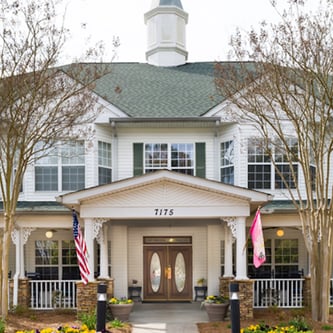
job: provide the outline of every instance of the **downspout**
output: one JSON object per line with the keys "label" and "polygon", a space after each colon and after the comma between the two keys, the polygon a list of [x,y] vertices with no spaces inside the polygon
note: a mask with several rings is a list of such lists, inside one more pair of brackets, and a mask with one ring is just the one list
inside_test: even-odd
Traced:
{"label": "downspout", "polygon": [[214,139],[214,151],[217,152],[213,154],[214,158],[214,167],[215,165],[214,178],[218,181],[220,181],[220,171],[219,173],[220,167],[219,159],[218,157],[220,156],[219,151],[219,144],[220,140],[219,133],[220,120],[216,120],[215,122]]}
{"label": "downspout", "polygon": [[118,180],[119,178],[118,171],[118,167],[117,167],[115,162],[118,161],[118,138],[117,133],[116,122],[114,121],[110,121],[111,126],[112,130],[112,165],[112,181]]}

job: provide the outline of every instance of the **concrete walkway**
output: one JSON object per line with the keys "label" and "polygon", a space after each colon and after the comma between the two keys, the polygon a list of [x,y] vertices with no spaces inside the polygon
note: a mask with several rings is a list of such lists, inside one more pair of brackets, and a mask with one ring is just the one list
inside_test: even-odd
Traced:
{"label": "concrete walkway", "polygon": [[130,321],[133,326],[133,333],[193,333],[198,332],[196,323],[201,322],[208,322],[208,317],[206,311],[200,308],[201,304],[200,302],[194,302],[192,303],[135,303],[133,310],[130,316]]}

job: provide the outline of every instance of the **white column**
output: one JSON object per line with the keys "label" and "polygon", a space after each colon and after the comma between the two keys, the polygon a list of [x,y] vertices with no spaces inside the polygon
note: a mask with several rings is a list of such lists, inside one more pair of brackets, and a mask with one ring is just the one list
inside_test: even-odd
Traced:
{"label": "white column", "polygon": [[217,295],[219,292],[219,278],[221,275],[221,258],[220,254],[222,234],[222,229],[220,225],[209,225],[207,228],[208,257],[207,260],[207,286],[208,290],[207,291],[208,295]]}
{"label": "white column", "polygon": [[33,228],[22,228],[18,229],[14,229],[11,235],[13,243],[15,244],[15,272],[11,272],[15,275],[21,278],[25,277],[25,272],[24,251],[24,245],[26,244],[29,237],[32,231],[36,229]]}
{"label": "white column", "polygon": [[233,277],[232,265],[233,261],[232,246],[232,234],[230,229],[226,223],[224,225],[224,273],[223,277]]}
{"label": "white column", "polygon": [[[12,241],[15,245],[15,272],[12,272],[12,275],[21,274],[21,261],[22,255],[21,248],[22,240],[21,242],[22,236],[21,238],[22,230],[20,229],[14,229],[11,235]],[[24,276],[24,272],[23,270],[23,275],[21,276]]]}
{"label": "white column", "polygon": [[246,221],[245,217],[238,217],[236,220],[237,241],[236,246],[236,258],[237,256],[236,265],[236,280],[241,280],[248,279],[247,275],[247,271],[246,248],[244,249],[245,244],[246,240]]}
{"label": "white column", "polygon": [[100,231],[101,235],[103,235],[99,238],[100,250],[100,273],[99,278],[110,278],[108,274],[108,243],[107,232],[108,228],[106,224],[104,223],[101,228]]}
{"label": "white column", "polygon": [[94,271],[95,267],[94,262],[94,237],[93,226],[94,224],[92,219],[85,219],[84,222],[84,235],[86,243],[88,255],[88,265],[90,270],[90,274],[88,278],[88,281],[94,281]]}
{"label": "white column", "polygon": [[123,297],[127,295],[128,291],[128,230],[127,226],[116,226],[112,228],[111,246],[112,264],[112,276],[116,282],[115,281],[114,292],[115,297]]}

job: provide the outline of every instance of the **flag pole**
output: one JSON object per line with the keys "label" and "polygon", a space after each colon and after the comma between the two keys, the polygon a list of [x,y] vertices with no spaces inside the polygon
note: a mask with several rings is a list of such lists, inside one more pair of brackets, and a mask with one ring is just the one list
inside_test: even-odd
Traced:
{"label": "flag pole", "polygon": [[[243,253],[244,253],[247,247],[248,242],[250,238],[250,232],[251,228],[250,227],[248,234],[247,233],[247,238],[244,245],[243,249]],[[256,211],[256,212],[255,216],[257,214],[258,210],[262,209],[261,208],[261,206],[259,205]]]}

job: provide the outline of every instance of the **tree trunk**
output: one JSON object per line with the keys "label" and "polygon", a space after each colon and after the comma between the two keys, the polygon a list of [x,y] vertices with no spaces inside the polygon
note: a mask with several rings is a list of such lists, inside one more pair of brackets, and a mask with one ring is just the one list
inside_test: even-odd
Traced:
{"label": "tree trunk", "polygon": [[[3,234],[0,230],[0,257],[2,261],[2,254],[3,250],[2,252],[3,244]],[[0,270],[0,299],[2,299],[2,278],[3,274],[2,270]],[[2,317],[2,310],[1,312],[1,319]]]}
{"label": "tree trunk", "polygon": [[[329,319],[329,312],[330,290],[330,279],[331,277],[329,273],[331,265],[332,256],[327,241],[327,237],[323,237],[320,242],[316,242],[313,246],[311,258],[311,265],[310,269],[311,277],[311,296],[312,318],[313,320],[322,322],[327,323]],[[328,230],[326,234],[329,234]]]}
{"label": "tree trunk", "polygon": [[10,226],[12,221],[11,222],[11,217],[5,214],[4,217],[5,221],[4,222],[5,227],[3,232],[2,255],[1,259],[2,269],[2,283],[1,287],[2,291],[1,304],[1,317],[5,319],[8,315],[8,283],[9,261],[9,254],[11,230],[12,229],[7,226]]}

